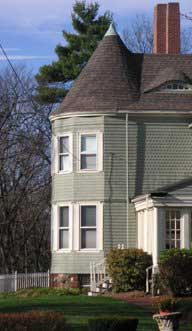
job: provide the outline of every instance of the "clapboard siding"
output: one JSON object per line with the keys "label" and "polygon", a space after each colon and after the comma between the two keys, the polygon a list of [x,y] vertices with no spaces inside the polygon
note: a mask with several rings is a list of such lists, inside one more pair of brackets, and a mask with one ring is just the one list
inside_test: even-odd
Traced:
{"label": "clapboard siding", "polygon": [[62,201],[85,200],[104,200],[104,173],[96,173],[94,174],[73,174],[59,175],[55,175],[52,181],[52,202],[54,203]]}
{"label": "clapboard siding", "polygon": [[126,202],[118,203],[120,202],[113,202],[111,203],[105,203],[104,206],[104,247],[105,253],[108,252],[111,248],[118,247],[118,244],[123,244],[125,248],[127,244],[127,237],[126,206]]}
{"label": "clapboard siding", "polygon": [[[98,200],[104,202],[103,210],[104,212],[104,255],[111,248],[121,244],[125,246],[133,247],[137,247],[137,226],[135,208],[131,202],[127,208],[126,192],[127,188],[126,175],[126,149],[127,145],[126,138],[126,121],[125,116],[101,116],[99,117],[81,117],[58,120],[53,123],[53,132],[56,134],[68,132],[73,132],[74,141],[73,148],[73,173],[66,175],[53,175],[53,182],[52,196],[53,202],[85,200]],[[187,127],[192,119],[186,117],[162,118],[153,116],[144,118],[139,116],[129,116],[128,137],[128,183],[129,201],[136,196],[153,191],[163,186],[174,183],[192,176],[192,131]],[[78,173],[78,152],[78,143],[77,145],[78,131],[88,131],[95,130],[103,132],[104,144],[104,165],[103,172],[98,173],[86,174]],[[53,253],[52,264],[52,272],[76,273],[85,273],[89,272],[89,261],[98,261],[103,257],[102,253],[91,254],[85,253],[72,252],[67,254]],[[182,194],[190,194],[190,189],[183,189]],[[127,222],[127,209],[129,214]]]}
{"label": "clapboard siding", "polygon": [[52,256],[52,261],[51,272],[54,273],[64,273],[68,274],[73,273],[88,274],[90,270],[90,262],[100,262],[104,257],[104,252],[92,253],[73,252],[69,253],[54,253],[53,251]]}

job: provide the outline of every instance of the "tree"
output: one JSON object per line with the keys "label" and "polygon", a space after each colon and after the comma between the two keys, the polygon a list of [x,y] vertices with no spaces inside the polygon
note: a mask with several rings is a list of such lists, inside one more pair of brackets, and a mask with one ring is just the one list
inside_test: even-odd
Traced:
{"label": "tree", "polygon": [[135,19],[133,21],[128,27],[124,29],[123,34],[123,38],[126,45],[132,52],[137,53],[152,53],[153,45],[153,26],[152,22],[148,16],[144,15],[136,15]]}
{"label": "tree", "polygon": [[76,1],[73,7],[73,11],[71,15],[72,19],[72,25],[74,29],[74,33],[70,33],[64,30],[63,34],[66,44],[65,46],[59,45],[56,47],[55,51],[58,57],[58,60],[50,65],[46,65],[41,67],[39,72],[36,77],[39,84],[38,89],[38,93],[37,100],[44,102],[59,102],[66,94],[71,84],[77,77],[85,65],[95,49],[98,43],[102,38],[112,20],[112,16],[110,12],[106,12],[102,15],[98,17],[99,5],[97,2],[87,4],[86,1]]}
{"label": "tree", "polygon": [[[143,15],[136,15],[135,19],[133,21],[128,27],[124,29],[123,34],[123,38],[126,45],[132,52],[137,53],[152,53],[153,51],[153,25],[152,21],[149,16]],[[192,49],[191,40],[191,31],[190,27],[182,26],[181,31],[181,53],[184,54],[190,53]]]}
{"label": "tree", "polygon": [[17,69],[17,77],[12,71],[7,69],[0,77],[0,211],[0,273],[5,273],[12,272],[16,270],[21,272],[28,271],[40,271],[48,269],[50,260],[50,135],[50,125],[48,119],[52,106],[41,106],[33,101],[35,83],[31,75],[25,69],[21,67]]}

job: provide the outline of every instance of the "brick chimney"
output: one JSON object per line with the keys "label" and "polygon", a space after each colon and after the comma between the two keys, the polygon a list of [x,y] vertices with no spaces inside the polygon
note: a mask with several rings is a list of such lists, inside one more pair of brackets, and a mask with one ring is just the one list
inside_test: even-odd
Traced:
{"label": "brick chimney", "polygon": [[154,44],[153,53],[158,54],[176,54],[180,53],[180,12],[179,3],[170,3],[166,4],[157,4],[154,11]]}

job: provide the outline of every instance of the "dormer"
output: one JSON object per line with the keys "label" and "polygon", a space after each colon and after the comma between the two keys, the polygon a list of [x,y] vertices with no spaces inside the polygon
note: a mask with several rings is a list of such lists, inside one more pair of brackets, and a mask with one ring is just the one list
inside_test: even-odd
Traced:
{"label": "dormer", "polygon": [[168,67],[170,68],[166,68],[163,70],[159,70],[154,80],[152,80],[150,84],[145,88],[144,93],[152,92],[171,93],[188,93],[192,91],[192,81],[188,76],[186,73],[177,70],[176,67]]}

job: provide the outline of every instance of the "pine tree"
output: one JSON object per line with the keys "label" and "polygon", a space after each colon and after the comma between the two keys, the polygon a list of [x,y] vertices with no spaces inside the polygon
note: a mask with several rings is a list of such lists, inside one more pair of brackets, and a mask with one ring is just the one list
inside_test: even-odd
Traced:
{"label": "pine tree", "polygon": [[[45,65],[41,67],[36,77],[38,84],[37,93],[37,99],[41,102],[60,102],[66,94],[74,80],[75,80],[85,65],[105,33],[112,20],[112,15],[108,10],[102,15],[98,15],[100,5],[96,2],[87,4],[84,0],[82,1],[76,1],[73,7],[73,11],[71,15],[74,33],[68,33],[67,31],[63,31],[63,36],[66,42],[66,46],[58,45],[55,50],[58,57],[58,60],[50,65]],[[57,85],[62,83],[62,88]]]}

